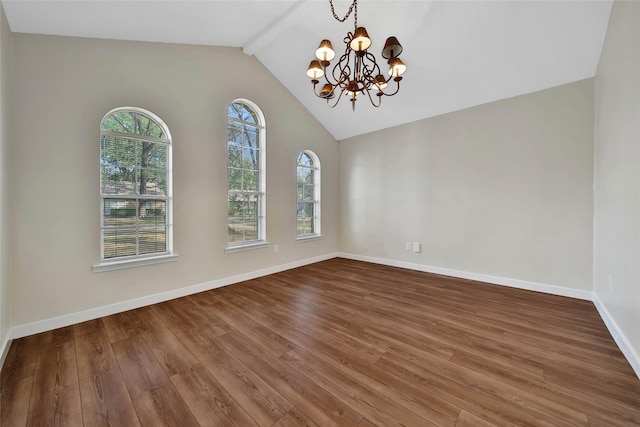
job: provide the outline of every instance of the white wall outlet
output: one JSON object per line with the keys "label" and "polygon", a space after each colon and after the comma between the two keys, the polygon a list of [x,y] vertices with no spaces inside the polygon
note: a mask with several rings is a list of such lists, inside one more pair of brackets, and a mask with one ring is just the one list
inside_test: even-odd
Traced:
{"label": "white wall outlet", "polygon": [[412,244],[412,248],[413,252],[418,253],[420,253],[421,249],[421,246],[419,242],[413,242]]}
{"label": "white wall outlet", "polygon": [[412,242],[406,242],[405,245],[405,249],[408,251],[412,250]]}
{"label": "white wall outlet", "polygon": [[279,245],[277,244],[276,243],[273,247],[274,254],[275,253],[279,253]]}

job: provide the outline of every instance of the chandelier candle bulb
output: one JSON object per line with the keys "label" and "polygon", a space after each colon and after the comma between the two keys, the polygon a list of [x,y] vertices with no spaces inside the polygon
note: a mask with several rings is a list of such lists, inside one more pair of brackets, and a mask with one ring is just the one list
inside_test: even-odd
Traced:
{"label": "chandelier candle bulb", "polygon": [[319,61],[317,60],[312,60],[307,71],[307,76],[314,80],[316,80],[324,75],[324,71]]}
{"label": "chandelier candle bulb", "polygon": [[363,27],[358,27],[355,31],[352,39],[350,43],[351,49],[356,52],[366,51],[371,45],[371,41],[365,28]]}
{"label": "chandelier candle bulb", "polygon": [[329,63],[335,56],[335,52],[333,49],[332,44],[330,40],[325,39],[321,41],[316,52],[316,58],[321,61],[322,65],[326,67]]}
{"label": "chandelier candle bulb", "polygon": [[400,59],[396,57],[389,60],[389,67],[390,65],[389,75],[394,76],[398,78],[406,71],[406,67],[404,63]]}
{"label": "chandelier candle bulb", "polygon": [[[333,17],[340,22],[345,22],[353,11],[354,17],[354,33],[348,32],[343,41],[345,45],[345,52],[338,59],[331,69],[330,62],[336,55],[330,40],[323,38],[315,52],[316,59],[312,60],[307,71],[307,75],[312,81],[314,94],[319,98],[324,99],[329,107],[334,108],[339,102],[343,95],[351,102],[353,111],[358,95],[367,96],[374,107],[380,107],[383,96],[392,96],[398,93],[402,74],[406,71],[407,67],[399,57],[403,50],[401,45],[395,36],[388,37],[382,51],[382,57],[388,60],[389,70],[389,78],[385,77],[374,55],[368,51],[372,43],[365,27],[358,27],[358,15],[357,0],[354,0],[343,18],[338,17],[335,12],[333,0],[329,0]],[[386,91],[392,79],[396,88]],[[320,79],[324,76],[320,92],[317,92]]]}

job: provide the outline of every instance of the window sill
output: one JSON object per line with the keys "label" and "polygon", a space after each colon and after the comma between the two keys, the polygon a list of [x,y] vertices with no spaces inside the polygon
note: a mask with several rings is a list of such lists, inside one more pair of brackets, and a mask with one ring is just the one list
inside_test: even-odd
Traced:
{"label": "window sill", "polygon": [[262,241],[262,242],[243,244],[235,246],[230,246],[224,249],[225,254],[247,251],[261,248],[268,247],[270,243],[266,241]]}
{"label": "window sill", "polygon": [[149,257],[123,260],[104,261],[99,264],[93,265],[93,272],[97,273],[115,270],[131,268],[143,266],[177,261],[178,254],[164,254],[166,255],[161,255]]}
{"label": "window sill", "polygon": [[318,239],[322,237],[322,235],[320,234],[315,234],[311,235],[304,235],[298,236],[296,237],[296,241],[306,241]]}

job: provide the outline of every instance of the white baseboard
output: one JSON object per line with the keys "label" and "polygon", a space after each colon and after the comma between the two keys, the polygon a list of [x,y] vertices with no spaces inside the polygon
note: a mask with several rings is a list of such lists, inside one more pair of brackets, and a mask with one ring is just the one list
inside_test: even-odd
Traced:
{"label": "white baseboard", "polygon": [[635,351],[622,331],[619,327],[617,323],[608,311],[598,296],[594,293],[593,302],[601,317],[618,346],[628,361],[640,380],[640,357],[636,351]]}
{"label": "white baseboard", "polygon": [[585,300],[592,300],[593,293],[591,291],[581,290],[521,280],[488,275],[426,265],[373,257],[359,255],[348,253],[339,253],[338,256],[345,258],[397,267],[454,277],[522,289],[535,291]]}
{"label": "white baseboard", "polygon": [[264,276],[303,266],[337,257],[336,252],[310,258],[229,277],[219,279],[170,291],[151,295],[82,311],[13,327],[3,345],[7,347],[7,341],[59,328],[110,315],[174,299]]}
{"label": "white baseboard", "polygon": [[2,345],[0,348],[0,367],[1,369],[4,365],[5,360],[12,340],[10,338],[11,331],[9,331],[2,341]]}

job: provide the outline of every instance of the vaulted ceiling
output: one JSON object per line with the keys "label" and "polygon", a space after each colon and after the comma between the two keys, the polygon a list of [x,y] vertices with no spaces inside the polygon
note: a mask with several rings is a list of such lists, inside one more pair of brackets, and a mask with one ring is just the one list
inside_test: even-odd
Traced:
{"label": "vaulted ceiling", "polygon": [[[239,47],[247,54],[255,56],[338,140],[477,105],[595,76],[613,1],[574,0],[494,1],[359,0],[358,23],[366,27],[373,42],[371,50],[381,61],[380,53],[387,36],[395,35],[404,47],[402,58],[408,67],[398,95],[384,98],[381,108],[375,108],[364,98],[358,99],[355,112],[351,112],[351,104],[343,99],[334,110],[313,95],[306,69],[320,40],[329,37],[338,55],[344,50],[343,38],[353,27],[353,17],[341,24],[333,18],[328,0],[294,0],[122,1],[118,0],[34,1],[4,0],[3,4],[12,32],[18,32],[128,40],[153,41]],[[336,14],[345,15],[351,1],[334,0]]]}

